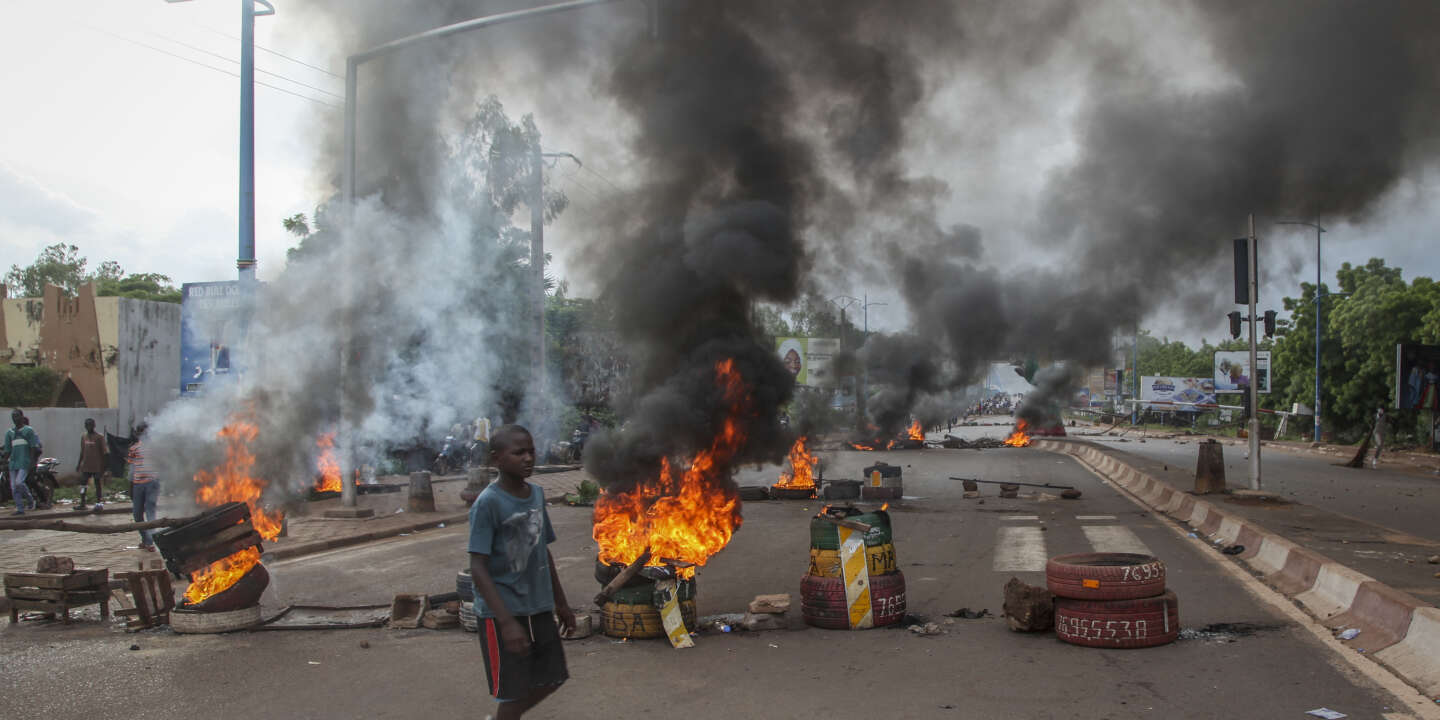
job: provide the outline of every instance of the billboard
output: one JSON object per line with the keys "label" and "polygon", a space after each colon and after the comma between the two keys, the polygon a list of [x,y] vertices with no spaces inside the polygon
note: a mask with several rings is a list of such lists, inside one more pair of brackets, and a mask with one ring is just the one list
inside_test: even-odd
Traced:
{"label": "billboard", "polygon": [[[1214,357],[1214,391],[1221,393],[1239,393],[1244,388],[1248,388],[1252,374],[1249,367],[1249,351],[1216,351]],[[1271,391],[1270,368],[1271,351],[1257,351],[1258,372],[1254,375],[1258,377],[1257,392],[1261,394],[1267,394]]]}
{"label": "billboard", "polygon": [[1105,370],[1104,387],[1104,395],[1109,396],[1119,395],[1120,390],[1120,380],[1122,371],[1115,369]]}
{"label": "billboard", "polygon": [[1400,344],[1397,348],[1395,407],[1402,410],[1421,410],[1440,411],[1440,345]]}
{"label": "billboard", "polygon": [[836,338],[780,337],[776,339],[778,357],[794,377],[798,385],[814,387],[834,387],[836,382],[833,371],[833,360],[840,351],[840,340]]}
{"label": "billboard", "polygon": [[1217,400],[1215,382],[1209,378],[1190,378],[1159,376],[1141,376],[1140,393],[1140,400],[1147,404],[1147,409],[1170,409],[1180,411],[1201,411],[1185,407],[1176,407],[1168,405],[1148,405],[1148,403],[1182,403],[1215,404]]}
{"label": "billboard", "polygon": [[202,394],[206,388],[237,379],[244,371],[243,346],[249,327],[256,283],[236,281],[184,283],[182,287],[180,395],[191,397]]}

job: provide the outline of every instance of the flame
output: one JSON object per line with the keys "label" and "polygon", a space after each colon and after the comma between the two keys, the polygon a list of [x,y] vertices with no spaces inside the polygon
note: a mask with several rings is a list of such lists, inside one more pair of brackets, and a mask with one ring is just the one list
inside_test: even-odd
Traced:
{"label": "flame", "polygon": [[919,441],[923,442],[926,438],[919,419],[913,421],[908,430],[908,435],[910,440]]}
{"label": "flame", "polygon": [[638,558],[647,547],[652,551],[646,565],[661,566],[671,559],[694,565],[677,567],[677,575],[686,580],[715,553],[726,546],[741,522],[739,495],[723,473],[728,473],[731,461],[747,440],[738,420],[750,407],[749,389],[730,358],[716,363],[715,372],[728,409],[722,428],[707,448],[696,453],[683,471],[672,465],[669,459],[662,458],[657,476],[637,483],[632,489],[620,493],[602,492],[595,505],[593,535],[599,546],[599,558],[602,562],[628,564]]}
{"label": "flame", "polygon": [[340,467],[333,450],[335,433],[323,433],[317,438],[316,445],[321,451],[317,461],[318,476],[314,489],[321,492],[338,492],[342,490],[342,475]]}
{"label": "flame", "polygon": [[776,488],[792,489],[796,490],[815,489],[816,485],[814,478],[817,458],[806,449],[806,436],[800,436],[792,447],[789,453],[789,459],[793,473],[782,471],[780,475],[780,480],[775,484]]}
{"label": "flame", "polygon": [[883,503],[880,509],[881,512],[887,511],[889,506],[888,502],[884,502],[886,503]]}
{"label": "flame", "polygon": [[1026,420],[1022,419],[1017,420],[1015,429],[1003,442],[1007,445],[1015,447],[1024,447],[1030,445],[1031,441],[1031,437],[1026,431],[1028,424]]}
{"label": "flame", "polygon": [[[243,502],[249,506],[252,525],[264,540],[274,540],[282,530],[283,513],[264,509],[258,504],[267,483],[251,474],[256,459],[250,446],[259,434],[258,427],[244,418],[236,416],[216,434],[225,444],[225,462],[215,468],[197,471],[194,476],[196,502],[203,507],[213,507],[232,502]],[[191,574],[191,584],[184,595],[188,602],[197,603],[229,588],[260,560],[259,548],[252,547],[237,552]]]}
{"label": "flame", "polygon": [[858,443],[850,443],[851,447],[857,450],[868,451],[875,451],[877,448],[873,446]]}
{"label": "flame", "polygon": [[253,546],[237,552],[191,574],[190,584],[184,594],[185,603],[196,604],[210,597],[229,588],[260,562],[260,549]]}

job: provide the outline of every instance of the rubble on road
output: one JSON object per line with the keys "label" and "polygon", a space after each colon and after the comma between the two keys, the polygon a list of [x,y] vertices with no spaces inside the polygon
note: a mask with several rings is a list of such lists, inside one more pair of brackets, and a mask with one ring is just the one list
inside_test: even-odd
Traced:
{"label": "rubble on road", "polygon": [[982,609],[978,611],[972,611],[967,607],[963,607],[951,612],[945,613],[945,617],[967,619],[979,619],[992,616],[987,609]]}
{"label": "rubble on road", "polygon": [[925,636],[944,634],[945,630],[935,623],[927,623],[923,624],[910,625],[908,629],[915,634]]}
{"label": "rubble on road", "polygon": [[766,594],[758,595],[749,603],[748,612],[758,614],[783,614],[789,610],[791,603],[791,596],[788,592],[779,594]]}
{"label": "rubble on road", "polygon": [[423,614],[421,623],[424,627],[430,629],[450,629],[459,627],[459,620],[458,613],[451,613],[444,609],[438,609],[429,611]]}
{"label": "rubble on road", "polygon": [[741,621],[739,626],[747,631],[784,630],[789,628],[784,613],[761,613],[747,612]]}
{"label": "rubble on road", "polygon": [[36,573],[64,574],[69,574],[74,572],[75,566],[73,560],[68,557],[48,555],[39,558],[36,565]]}
{"label": "rubble on road", "polygon": [[1047,588],[1029,585],[1013,577],[1005,584],[1003,613],[1011,630],[1019,632],[1032,632],[1047,631],[1054,626],[1054,596]]}

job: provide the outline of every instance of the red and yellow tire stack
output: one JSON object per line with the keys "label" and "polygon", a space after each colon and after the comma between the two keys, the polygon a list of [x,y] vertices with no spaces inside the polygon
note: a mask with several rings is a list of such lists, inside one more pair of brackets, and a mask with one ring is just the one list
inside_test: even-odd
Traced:
{"label": "red and yellow tire stack", "polygon": [[1065,642],[1091,647],[1124,648],[1152,647],[1173,642],[1179,634],[1178,601],[1174,593],[1166,589],[1166,569],[1164,563],[1154,556],[1126,553],[1088,553],[1060,556],[1050,559],[1046,567],[1047,587],[1055,596],[1055,624],[1057,636]]}
{"label": "red and yellow tire stack", "polygon": [[[891,625],[901,622],[905,615],[905,580],[897,566],[888,513],[884,511],[864,512],[852,507],[826,509],[825,514],[848,521],[844,526],[819,517],[812,519],[809,569],[801,582],[801,610],[804,621],[811,626],[830,629],[861,629]],[[869,526],[867,531],[852,526]]]}

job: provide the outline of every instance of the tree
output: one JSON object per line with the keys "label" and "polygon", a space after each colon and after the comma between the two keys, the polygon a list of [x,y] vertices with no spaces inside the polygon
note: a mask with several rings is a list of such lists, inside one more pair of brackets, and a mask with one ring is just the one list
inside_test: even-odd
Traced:
{"label": "tree", "polygon": [[175,287],[167,275],[156,273],[138,273],[122,277],[100,279],[97,283],[97,296],[117,296],[142,300],[175,303],[180,303],[182,299],[181,289]]}
{"label": "tree", "polygon": [[44,288],[48,283],[58,286],[71,296],[90,278],[85,271],[88,260],[80,256],[78,246],[59,243],[44,247],[34,263],[24,268],[13,264],[5,279],[7,286],[18,297],[39,297],[43,295]]}
{"label": "tree", "polygon": [[61,379],[57,371],[45,366],[18,366],[0,363],[0,406],[8,407],[41,406],[49,405],[54,399],[57,393]]}

